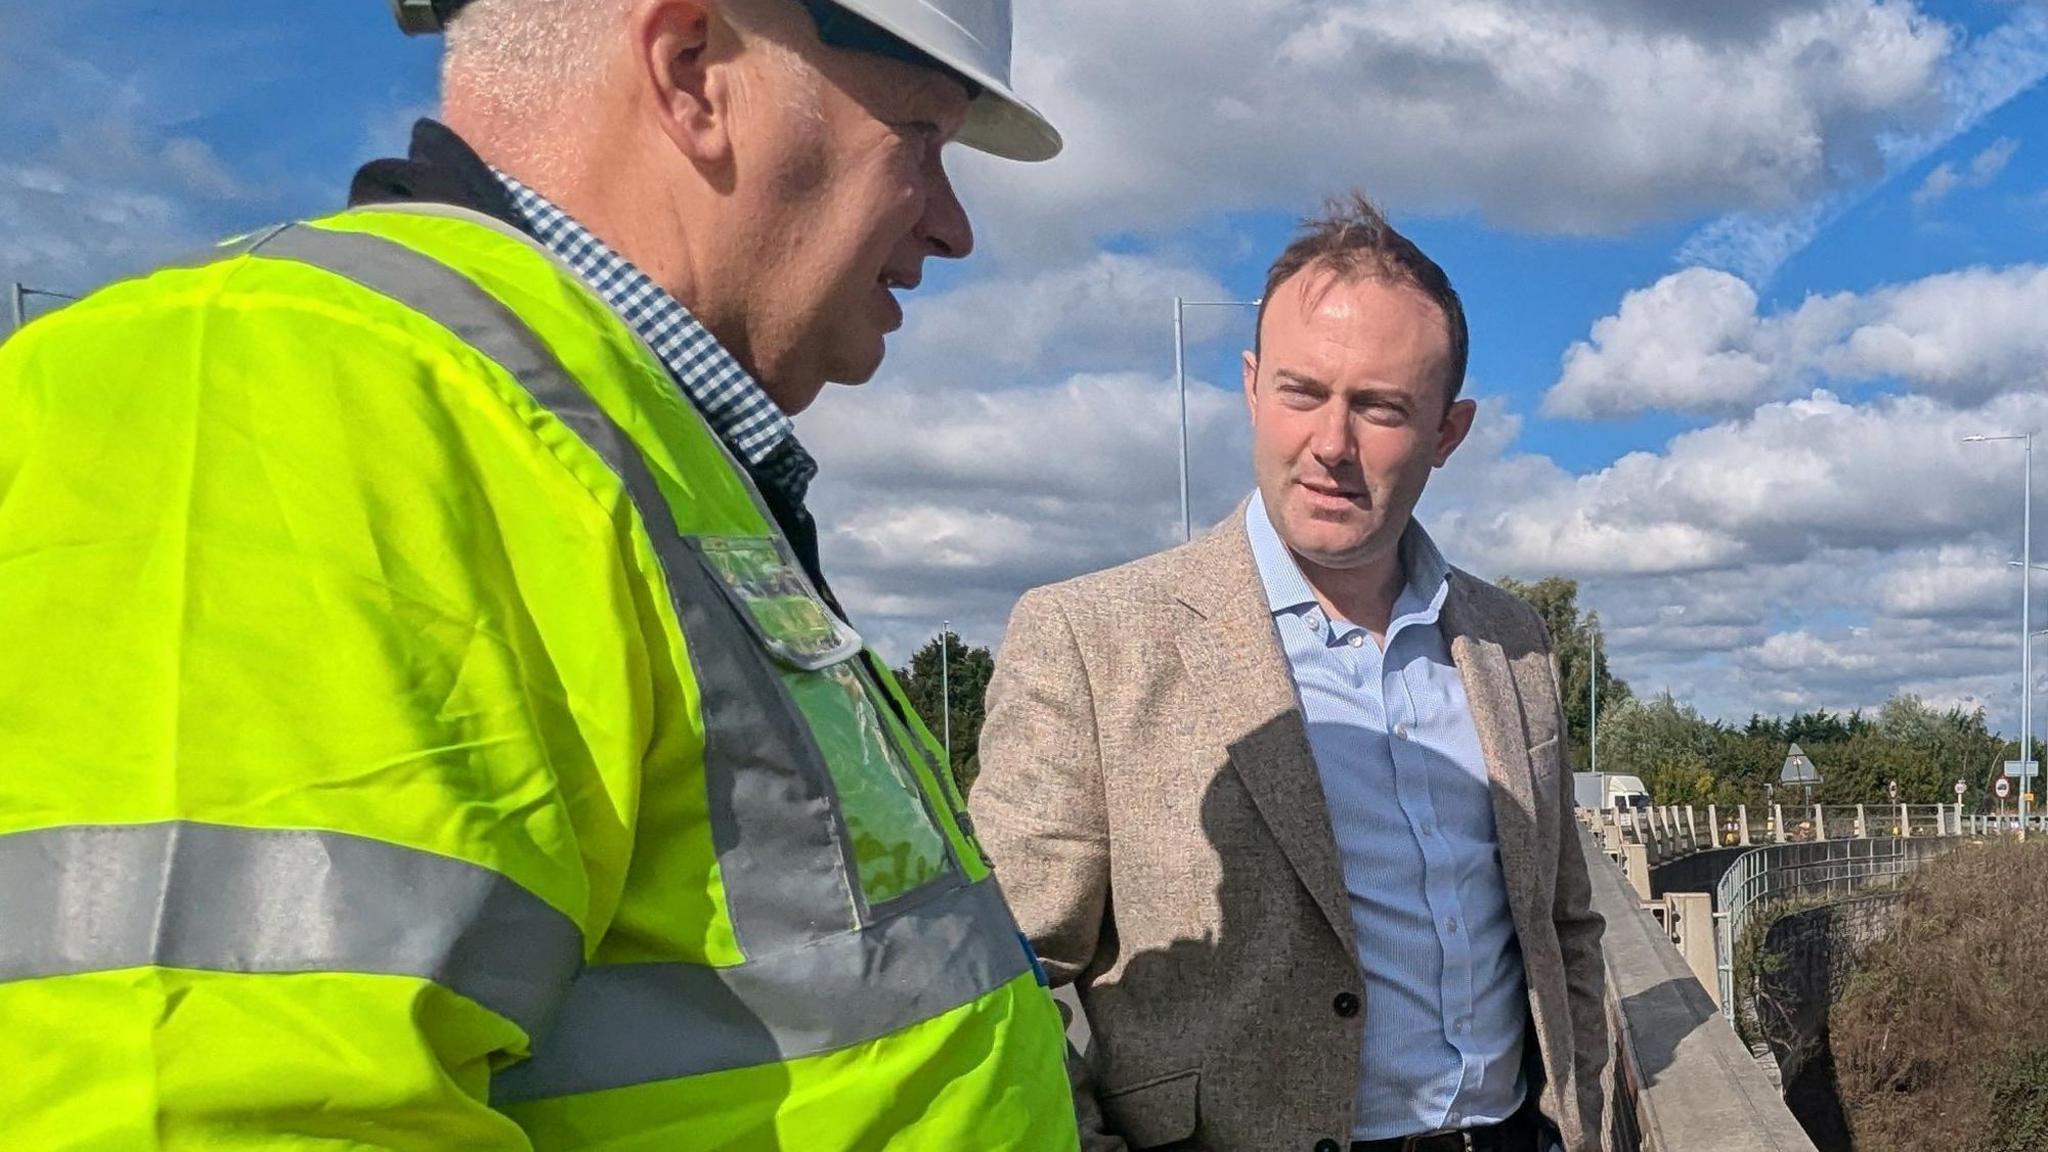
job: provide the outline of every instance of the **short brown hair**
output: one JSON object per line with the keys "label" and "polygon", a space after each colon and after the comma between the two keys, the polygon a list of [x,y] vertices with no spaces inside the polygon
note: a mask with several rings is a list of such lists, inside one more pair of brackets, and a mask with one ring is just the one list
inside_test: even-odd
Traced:
{"label": "short brown hair", "polygon": [[[1279,289],[1294,276],[1312,267],[1329,273],[1340,284],[1367,278],[1413,287],[1438,306],[1444,317],[1449,337],[1448,402],[1458,398],[1466,374],[1470,338],[1461,301],[1444,270],[1388,222],[1382,212],[1362,193],[1355,192],[1326,201],[1321,215],[1301,220],[1301,231],[1271,265],[1257,313],[1258,333],[1262,333],[1265,309]],[[1259,336],[1255,334],[1255,354],[1259,347]]]}

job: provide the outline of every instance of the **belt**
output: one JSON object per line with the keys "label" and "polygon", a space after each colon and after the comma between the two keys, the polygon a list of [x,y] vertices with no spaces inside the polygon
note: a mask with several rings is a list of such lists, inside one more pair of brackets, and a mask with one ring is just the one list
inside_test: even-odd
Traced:
{"label": "belt", "polygon": [[1538,1125],[1525,1113],[1496,1124],[1472,1128],[1352,1143],[1350,1152],[1538,1152]]}

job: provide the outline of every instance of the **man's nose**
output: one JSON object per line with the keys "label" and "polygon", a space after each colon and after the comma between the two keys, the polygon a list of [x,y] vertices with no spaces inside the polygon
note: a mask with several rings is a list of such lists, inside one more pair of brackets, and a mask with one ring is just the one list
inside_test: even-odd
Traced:
{"label": "man's nose", "polygon": [[1328,403],[1317,413],[1315,429],[1310,442],[1310,451],[1323,466],[1333,469],[1354,462],[1356,454],[1356,442],[1349,413],[1344,404]]}
{"label": "man's nose", "polygon": [[918,225],[918,235],[928,243],[935,254],[943,258],[958,259],[966,257],[972,250],[974,241],[972,225],[941,160],[935,158],[932,162],[934,173],[934,186],[926,202],[924,214]]}

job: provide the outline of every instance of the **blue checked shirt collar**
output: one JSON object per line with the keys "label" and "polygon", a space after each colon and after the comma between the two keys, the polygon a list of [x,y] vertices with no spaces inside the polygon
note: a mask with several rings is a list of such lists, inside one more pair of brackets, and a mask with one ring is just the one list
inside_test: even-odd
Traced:
{"label": "blue checked shirt collar", "polygon": [[650,346],[677,384],[727,446],[761,479],[780,485],[800,504],[817,464],[796,440],[793,423],[753,378],[681,302],[556,205],[512,177],[492,169],[538,240],[564,262]]}

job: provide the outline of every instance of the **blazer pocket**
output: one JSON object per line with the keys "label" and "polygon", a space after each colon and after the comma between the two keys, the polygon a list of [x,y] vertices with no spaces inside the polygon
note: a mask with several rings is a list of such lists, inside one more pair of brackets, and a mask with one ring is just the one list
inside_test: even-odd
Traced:
{"label": "blazer pocket", "polygon": [[1534,775],[1540,780],[1556,776],[1561,771],[1562,757],[1561,737],[1554,736],[1529,748],[1528,757]]}
{"label": "blazer pocket", "polygon": [[1099,1103],[1113,1133],[1122,1137],[1133,1149],[1152,1149],[1192,1138],[1197,1128],[1199,1069],[1192,1069],[1100,1094]]}

